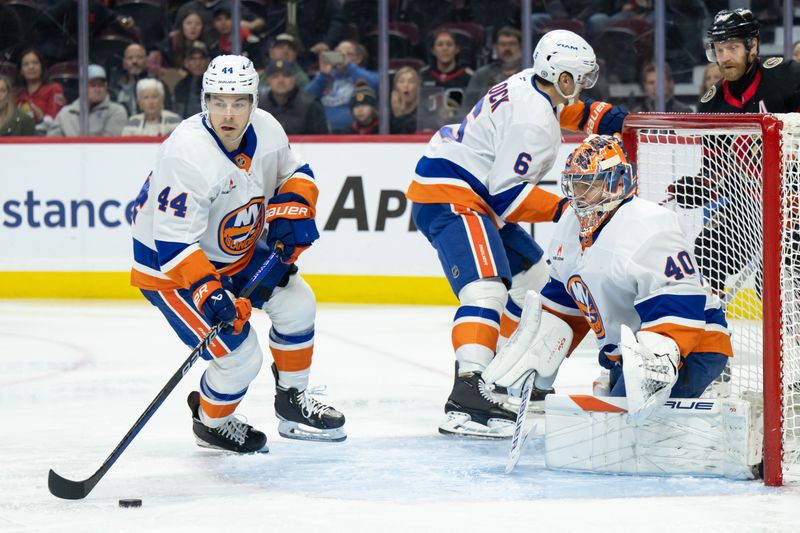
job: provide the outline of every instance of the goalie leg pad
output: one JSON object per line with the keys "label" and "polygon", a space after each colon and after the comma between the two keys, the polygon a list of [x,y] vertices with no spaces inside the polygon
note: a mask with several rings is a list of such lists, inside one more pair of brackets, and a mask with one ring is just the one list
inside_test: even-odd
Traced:
{"label": "goalie leg pad", "polygon": [[753,479],[762,455],[762,439],[756,414],[748,401],[736,399],[670,399],[639,425],[631,424],[625,412],[627,405],[626,398],[598,398],[590,396],[549,395],[546,400],[545,461],[549,469],[616,474],[722,476],[735,479]]}
{"label": "goalie leg pad", "polygon": [[540,296],[534,291],[528,291],[520,325],[507,343],[485,370],[484,377],[487,383],[494,383],[519,393],[526,376],[533,370],[538,374],[534,385],[539,389],[548,389],[554,381],[560,364],[566,356],[572,341],[573,332],[571,327],[561,319],[547,312],[542,311]]}

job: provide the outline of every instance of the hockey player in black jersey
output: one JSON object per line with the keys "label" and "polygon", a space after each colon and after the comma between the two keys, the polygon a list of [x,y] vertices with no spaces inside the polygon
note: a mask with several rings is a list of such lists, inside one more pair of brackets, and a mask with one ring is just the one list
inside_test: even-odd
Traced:
{"label": "hockey player in black jersey", "polygon": [[[711,216],[695,242],[695,253],[701,273],[718,293],[722,294],[729,276],[756,275],[756,289],[760,293],[761,277],[759,236],[751,235],[753,227],[742,227],[743,221],[761,220],[760,194],[761,186],[761,138],[732,134],[702,137],[703,149],[702,167],[699,176],[688,176],[678,179],[667,192],[684,208],[708,206]],[[783,113],[800,111],[800,64],[777,57],[762,61],[758,56],[760,37],[760,23],[748,9],[718,11],[707,33],[706,51],[708,60],[719,64],[723,78],[700,98],[698,113]]]}
{"label": "hockey player in black jersey", "polygon": [[712,87],[701,97],[698,111],[708,113],[784,113],[800,111],[800,64],[790,60],[786,61],[779,57],[771,58],[762,62],[758,56],[760,40],[760,24],[749,9],[737,9],[733,11],[723,10],[717,13],[707,33],[706,54],[709,61],[718,63],[723,76],[722,80]]}

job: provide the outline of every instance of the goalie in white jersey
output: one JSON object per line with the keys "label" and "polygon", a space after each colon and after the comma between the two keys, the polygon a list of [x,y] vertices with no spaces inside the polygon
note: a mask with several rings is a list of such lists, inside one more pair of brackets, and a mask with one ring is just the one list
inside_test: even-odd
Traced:
{"label": "goalie in white jersey", "polygon": [[[537,334],[526,352],[504,349],[485,371],[485,381],[515,388],[530,369],[539,372],[543,355],[549,359],[567,356],[590,330],[594,332],[597,341],[600,365],[611,372],[605,387],[595,385],[595,393],[604,388],[606,396],[628,396],[629,411],[651,411],[668,397],[697,398],[722,371],[732,353],[730,335],[720,301],[702,279],[674,211],[635,196],[638,180],[635,166],[629,162],[620,142],[612,136],[591,136],[568,157],[561,185],[571,205],[558,223],[547,254],[551,265],[550,279],[541,292],[541,313],[536,324],[528,325]],[[536,377],[546,384],[554,381],[557,364],[546,374]],[[558,347],[551,341],[558,338],[573,339]]]}
{"label": "goalie in white jersey", "polygon": [[436,249],[447,278],[460,303],[451,332],[457,362],[454,386],[444,409],[449,419],[439,428],[442,433],[484,437],[510,438],[515,414],[504,408],[484,387],[481,372],[494,356],[496,347],[516,329],[527,288],[541,288],[547,279],[547,269],[541,249],[517,222],[558,221],[567,200],[538,188],[537,183],[553,166],[561,141],[561,128],[590,133],[618,133],[627,111],[603,102],[576,101],[581,89],[593,87],[599,73],[594,52],[582,37],[563,29],[547,33],[539,42],[533,56],[533,68],[520,72],[492,88],[475,106],[460,125],[444,126],[432,139],[416,168],[416,175],[406,194],[414,203],[412,212],[416,225]]}
{"label": "goalie in white jersey", "polygon": [[[195,347],[215,323],[229,323],[201,356],[210,362],[200,381],[200,390],[189,395],[197,444],[239,452],[265,451],[266,436],[232,415],[262,364],[262,350],[249,321],[251,305],[268,312],[272,325],[268,336],[276,384],[275,406],[281,436],[317,440],[344,440],[344,415],[306,395],[314,340],[315,296],[293,265],[299,254],[319,237],[314,220],[318,192],[312,169],[291,150],[284,130],[270,114],[257,108],[258,76],[250,60],[240,56],[219,56],[213,59],[203,77],[202,112],[183,121],[160,148],[155,166],[138,196],[132,213],[134,260],[131,281],[163,314],[184,343]],[[276,247],[282,258],[247,300],[235,296]],[[261,239],[267,222],[266,239]]]}

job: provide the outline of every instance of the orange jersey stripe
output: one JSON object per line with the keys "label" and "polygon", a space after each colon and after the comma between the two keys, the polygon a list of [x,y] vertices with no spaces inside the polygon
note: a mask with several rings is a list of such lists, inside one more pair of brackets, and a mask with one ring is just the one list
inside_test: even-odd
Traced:
{"label": "orange jersey stripe", "polygon": [[573,340],[568,352],[569,355],[580,343],[589,331],[590,327],[583,315],[579,316],[569,315],[560,313],[544,305],[542,309],[565,321],[573,330]]}
{"label": "orange jersey stripe", "polygon": [[559,204],[562,199],[562,197],[544,190],[535,185],[523,201],[504,220],[512,222],[552,222],[559,211]]}
{"label": "orange jersey stripe", "polygon": [[626,412],[626,410],[593,396],[587,395],[570,395],[570,399],[574,401],[579,407],[585,411],[616,412]]}
{"label": "orange jersey stripe", "polygon": [[567,130],[575,132],[580,131],[579,126],[581,120],[582,120],[585,107],[584,101],[577,101],[576,103],[563,107],[559,116],[559,120],[561,128]]}
{"label": "orange jersey stripe", "polygon": [[406,194],[407,198],[418,203],[431,203],[458,204],[487,215],[494,219],[491,210],[477,194],[471,189],[453,185],[439,184],[423,184],[416,181],[412,181]]}
{"label": "orange jersey stripe", "polygon": [[473,322],[462,322],[454,326],[452,330],[452,341],[455,351],[462,346],[470,344],[477,344],[485,347],[493,351],[496,349],[499,332],[497,328],[486,324]]}
{"label": "orange jersey stripe", "polygon": [[[161,294],[170,306],[198,337],[198,341],[207,334],[209,330],[207,326],[194,314],[194,310],[189,307],[189,304],[179,297],[175,290],[169,291],[162,291]],[[208,351],[215,357],[223,357],[229,353],[217,338],[208,346]]]}
{"label": "orange jersey stripe", "polygon": [[277,368],[280,371],[294,372],[308,369],[311,365],[313,350],[313,345],[308,347],[296,350],[282,350],[270,345],[270,349]]}
{"label": "orange jersey stripe", "polygon": [[174,267],[170,270],[163,273],[174,281],[181,287],[187,288],[196,281],[205,277],[216,273],[216,269],[211,263],[206,255],[202,250],[198,249],[190,254]]}
{"label": "orange jersey stripe", "polygon": [[211,418],[221,418],[229,416],[233,413],[240,402],[229,404],[220,405],[209,403],[201,394],[200,399],[200,404],[202,409],[207,416]]}
{"label": "orange jersey stripe", "polygon": [[504,337],[510,337],[514,332],[519,324],[518,320],[512,318],[504,313],[500,319],[500,335]]}
{"label": "orange jersey stripe", "polygon": [[[710,351],[722,353],[732,357],[732,350],[730,342],[730,338],[726,334],[717,332],[707,332],[703,329],[689,327],[672,323],[663,323],[651,327],[643,328],[642,331],[649,331],[661,334],[671,338],[676,342],[679,348],[681,355],[685,356],[692,352],[703,351]],[[727,338],[726,342],[716,335],[708,337],[709,341],[701,344],[705,336],[712,333],[717,333]],[[708,349],[699,350],[697,347],[701,345]]]}
{"label": "orange jersey stripe", "polygon": [[[131,285],[142,289],[149,290],[165,291],[180,288],[187,288],[191,286],[191,282],[186,285],[180,285],[175,281],[171,279],[164,279],[155,277],[132,268],[131,275]],[[255,248],[253,247],[241,258],[216,271],[220,275],[232,276],[244,269],[249,262],[254,252]],[[188,256],[190,257],[194,256],[196,252]],[[214,265],[211,265],[212,270]]]}
{"label": "orange jersey stripe", "polygon": [[453,205],[454,209],[463,219],[466,223],[468,234],[474,250],[474,252],[481,278],[495,277],[499,275],[496,271],[491,256],[491,249],[484,232],[484,228],[482,222],[477,214],[459,205]]}
{"label": "orange jersey stripe", "polygon": [[704,331],[704,332],[697,344],[691,352],[703,352],[720,353],[728,356],[729,357],[733,357],[733,353],[730,336],[724,332],[716,331]]}
{"label": "orange jersey stripe", "polygon": [[316,184],[311,180],[304,178],[289,178],[280,188],[278,192],[281,193],[294,193],[299,195],[308,201],[311,208],[315,208],[319,192]]}

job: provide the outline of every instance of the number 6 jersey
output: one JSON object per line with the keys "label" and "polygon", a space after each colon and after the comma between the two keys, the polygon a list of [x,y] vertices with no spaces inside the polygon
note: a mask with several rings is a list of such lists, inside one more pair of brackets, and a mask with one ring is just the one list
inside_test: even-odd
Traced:
{"label": "number 6 jersey", "polygon": [[567,208],[558,224],[548,252],[552,276],[542,291],[543,303],[546,308],[569,323],[575,332],[574,348],[590,329],[594,332],[601,352],[612,362],[619,360],[620,325],[625,324],[634,331],[647,330],[671,337],[677,344],[683,357],[694,352],[712,352],[732,356],[730,336],[720,301],[702,281],[675,214],[663,206],[635,197],[623,203],[608,221],[597,229],[589,246],[583,247],[578,234],[578,220],[571,208]]}

